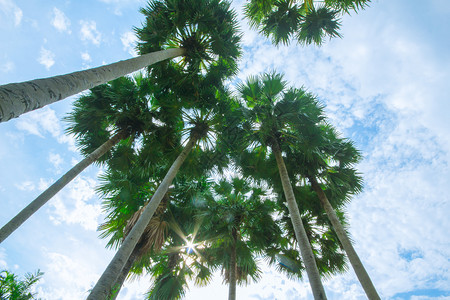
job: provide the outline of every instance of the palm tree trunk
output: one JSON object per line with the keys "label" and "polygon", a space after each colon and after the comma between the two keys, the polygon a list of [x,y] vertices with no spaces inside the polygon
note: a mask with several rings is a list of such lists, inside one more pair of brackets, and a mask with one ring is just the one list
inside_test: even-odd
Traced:
{"label": "palm tree trunk", "polygon": [[182,164],[198,139],[194,136],[192,136],[183,150],[174,162],[166,175],[139,219],[130,232],[106,269],[92,290],[87,300],[101,300],[106,299],[112,288],[118,276],[136,245],[145,229],[167,191]]}
{"label": "palm tree trunk", "polygon": [[0,122],[4,122],[17,117],[24,113],[40,108],[78,93],[115,79],[148,66],[161,61],[179,56],[184,54],[185,50],[181,48],[174,48],[150,53],[137,57],[103,66],[53,77],[33,80],[25,82],[8,84],[0,86]]}
{"label": "palm tree trunk", "polygon": [[126,263],[113,286],[114,294],[110,296],[110,300],[115,300],[118,296],[125,280],[130,271],[132,266],[135,261],[139,256],[137,250],[135,249],[132,253],[128,259]]}
{"label": "palm tree trunk", "polygon": [[306,233],[295,198],[285,164],[278,143],[276,143],[271,147],[275,156],[281,179],[283,188],[287,202],[289,212],[295,233],[299,245],[301,256],[304,262],[313,294],[315,300],[327,299],[320,277],[311,246]]}
{"label": "palm tree trunk", "polygon": [[127,131],[125,129],[120,131],[90,154],[61,177],[34,200],[5,225],[0,230],[0,243],[2,242],[31,216],[46,203],[57,193],[70,182],[86,168],[98,159],[120,141],[128,135]]}
{"label": "palm tree trunk", "polygon": [[340,222],[337,216],[326,195],[320,186],[315,177],[309,176],[308,178],[314,191],[316,192],[323,207],[339,239],[361,284],[369,300],[381,300],[370,278],[346,233],[344,228]]}
{"label": "palm tree trunk", "polygon": [[228,300],[235,300],[236,298],[236,284],[237,278],[236,280],[237,266],[236,252],[237,238],[237,232],[235,228],[232,229],[232,233],[233,243],[231,248],[230,263],[229,284],[229,295]]}

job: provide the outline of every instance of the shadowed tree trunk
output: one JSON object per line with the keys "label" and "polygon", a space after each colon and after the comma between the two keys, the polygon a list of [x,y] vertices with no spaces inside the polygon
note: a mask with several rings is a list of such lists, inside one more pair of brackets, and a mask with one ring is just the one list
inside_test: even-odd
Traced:
{"label": "shadowed tree trunk", "polygon": [[108,266],[92,290],[87,300],[103,300],[107,298],[111,291],[114,284],[136,245],[140,239],[144,231],[167,191],[182,164],[197,141],[197,137],[192,136],[181,153],[174,162],[158,188],[136,224],[128,235]]}
{"label": "shadowed tree trunk", "polygon": [[137,57],[103,66],[48,78],[34,80],[18,83],[12,83],[0,86],[0,122],[4,122],[17,117],[24,113],[40,108],[78,93],[115,79],[161,61],[183,55],[185,50],[181,48],[175,48],[150,53]]}
{"label": "shadowed tree trunk", "polygon": [[237,267],[236,249],[237,243],[237,229],[233,227],[232,232],[232,239],[233,237],[232,243],[230,259],[230,265],[229,286],[229,295],[228,300],[235,300],[236,298],[236,285],[237,277],[236,279]]}
{"label": "shadowed tree trunk", "polygon": [[46,203],[57,193],[77,176],[85,169],[109,150],[121,140],[127,137],[128,134],[126,129],[123,129],[99,147],[89,155],[71,169],[42,193],[26,207],[0,229],[0,243],[2,242],[31,216]]}
{"label": "shadowed tree trunk", "polygon": [[322,205],[345,251],[356,274],[369,300],[381,300],[369,276],[351,243],[344,228],[340,222],[337,216],[326,195],[320,186],[315,177],[308,176],[308,178],[314,191],[316,192]]}
{"label": "shadowed tree trunk", "polygon": [[314,299],[319,300],[327,299],[320,277],[311,246],[306,233],[295,198],[288,174],[279,145],[276,141],[272,147],[272,149],[276,160],[280,175],[283,188],[285,195],[290,216],[297,240],[299,245],[301,256],[304,262],[310,283],[314,298]]}
{"label": "shadowed tree trunk", "polygon": [[[113,288],[109,300],[115,300],[120,292],[125,280],[131,269],[136,260],[140,258],[149,250],[145,248],[148,242],[149,236],[144,232],[127,261],[113,286]],[[163,215],[168,203],[169,199],[168,193],[166,193],[157,209],[153,218]],[[152,242],[153,250],[161,250],[162,244],[157,244],[155,240]],[[136,221],[128,221],[127,228],[131,223],[135,224],[139,218],[141,214],[139,214]],[[151,223],[150,221],[145,231],[151,230]],[[131,230],[127,230],[125,227],[125,239]],[[145,206],[139,211],[145,210]],[[131,229],[134,226],[134,225],[131,225]],[[138,210],[135,214],[139,213]],[[135,217],[133,216],[131,220]]]}
{"label": "shadowed tree trunk", "polygon": [[131,269],[134,263],[139,256],[138,252],[139,252],[136,248],[135,249],[132,253],[128,259],[119,276],[113,286],[113,290],[114,294],[110,296],[110,300],[115,300],[120,292],[121,289],[125,280]]}

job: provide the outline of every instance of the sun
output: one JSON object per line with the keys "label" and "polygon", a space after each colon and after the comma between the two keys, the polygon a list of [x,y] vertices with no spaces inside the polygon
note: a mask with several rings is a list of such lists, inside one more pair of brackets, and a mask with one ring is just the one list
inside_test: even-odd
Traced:
{"label": "sun", "polygon": [[186,254],[190,254],[194,252],[195,250],[195,245],[192,240],[188,240],[186,243],[185,248]]}

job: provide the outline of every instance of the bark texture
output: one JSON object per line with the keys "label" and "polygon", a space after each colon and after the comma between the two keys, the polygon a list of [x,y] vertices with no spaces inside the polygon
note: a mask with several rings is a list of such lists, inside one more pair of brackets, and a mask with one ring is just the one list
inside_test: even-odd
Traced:
{"label": "bark texture", "polygon": [[43,192],[34,200],[13,218],[5,225],[0,230],[0,243],[2,242],[31,216],[46,203],[57,193],[77,176],[85,169],[109,150],[121,140],[127,136],[126,130],[122,130],[115,135],[95,150],[84,159],[67,172],[59,179]]}
{"label": "bark texture", "polygon": [[276,143],[271,147],[275,156],[281,179],[283,188],[287,202],[288,209],[300,250],[301,256],[304,262],[311,287],[313,293],[314,299],[319,300],[327,299],[321,280],[320,275],[315,260],[310,243],[309,241],[304,227],[302,221],[287,171],[281,152],[279,145]]}
{"label": "bark texture", "polygon": [[24,113],[40,108],[78,93],[115,79],[161,61],[179,56],[184,54],[185,50],[180,48],[174,48],[150,53],[137,57],[103,66],[48,78],[39,79],[18,83],[12,83],[0,86],[0,122],[4,122],[17,117]]}
{"label": "bark texture", "polygon": [[191,137],[191,138],[183,150],[174,162],[158,188],[155,192],[146,208],[139,219],[130,232],[106,269],[92,290],[87,300],[102,300],[106,299],[111,291],[114,284],[140,238],[167,191],[182,164],[193,147],[196,142],[196,137]]}
{"label": "bark texture", "polygon": [[110,300],[116,300],[118,296],[125,280],[131,269],[134,263],[139,256],[137,252],[139,252],[138,251],[135,247],[135,249],[130,256],[127,261],[121,272],[113,285],[113,289],[116,291],[115,294],[110,296]]}
{"label": "bark texture", "polygon": [[229,295],[228,300],[234,300],[236,299],[236,295],[237,267],[236,249],[237,243],[237,232],[235,228],[233,228],[232,232],[233,244],[231,248],[230,263],[229,284]]}
{"label": "bark texture", "polygon": [[338,237],[360,282],[369,300],[381,300],[370,278],[354,248],[344,228],[340,222],[337,216],[326,195],[318,183],[316,178],[310,176],[309,180],[313,189],[317,194],[322,205]]}

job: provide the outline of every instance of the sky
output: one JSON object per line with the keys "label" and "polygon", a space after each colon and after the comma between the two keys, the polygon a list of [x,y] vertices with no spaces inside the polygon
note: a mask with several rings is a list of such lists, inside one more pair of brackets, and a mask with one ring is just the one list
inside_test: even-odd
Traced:
{"label": "sky", "polygon": [[[353,139],[365,158],[357,167],[364,177],[364,189],[347,207],[351,235],[356,249],[382,299],[450,299],[450,204],[448,192],[450,185],[450,33],[450,0],[401,0],[391,1],[373,0],[370,8],[342,19],[342,39],[331,39],[321,47],[292,45],[276,47],[256,32],[249,29],[242,17],[242,1],[234,2],[243,32],[243,55],[236,81],[271,70],[284,73],[290,85],[304,87],[316,95],[325,106],[328,117],[343,135]],[[0,0],[0,85],[67,73],[129,58],[135,55],[133,26],[140,27],[143,18],[138,11],[146,2],[141,0]],[[98,239],[97,226],[104,217],[95,189],[100,169],[92,165],[57,195],[19,229],[0,245],[0,269],[7,269],[19,275],[39,269],[46,274],[35,288],[42,299],[81,299],[86,297],[114,254],[105,248],[106,241]],[[61,175],[82,159],[76,148],[73,137],[65,135],[66,123],[61,119],[70,112],[74,96],[0,125],[0,227],[4,224]],[[291,280],[260,262],[264,273],[260,282],[237,288],[239,299],[313,299],[307,280]],[[347,273],[325,280],[324,285],[329,299],[365,299],[364,293],[351,269]],[[210,286],[200,288],[190,284],[186,299],[227,299],[227,286],[223,285],[220,276],[216,276]],[[140,299],[149,286],[149,277],[124,285],[118,299]]]}

